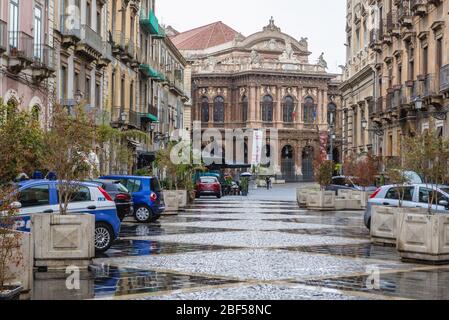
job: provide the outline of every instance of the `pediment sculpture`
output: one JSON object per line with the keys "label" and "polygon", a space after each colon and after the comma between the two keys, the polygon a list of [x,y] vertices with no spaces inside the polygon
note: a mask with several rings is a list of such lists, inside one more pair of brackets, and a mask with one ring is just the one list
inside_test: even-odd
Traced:
{"label": "pediment sculpture", "polygon": [[281,56],[279,58],[280,61],[283,62],[294,62],[292,63],[298,62],[298,61],[294,53],[294,51],[292,47],[290,42],[287,41],[285,47],[285,49]]}

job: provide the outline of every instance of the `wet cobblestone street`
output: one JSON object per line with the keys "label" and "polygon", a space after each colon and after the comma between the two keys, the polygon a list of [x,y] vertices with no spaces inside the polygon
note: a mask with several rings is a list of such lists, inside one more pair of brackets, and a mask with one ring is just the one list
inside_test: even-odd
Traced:
{"label": "wet cobblestone street", "polygon": [[[296,186],[292,185],[273,190],[268,202],[262,198],[265,191],[255,191],[252,197],[226,197],[222,199],[206,198],[199,200],[177,216],[165,216],[157,224],[138,224],[128,217],[122,226],[121,238],[107,253],[96,258],[91,272],[84,275],[81,290],[75,294],[65,292],[63,275],[58,279],[36,274],[33,299],[50,299],[54,296],[69,299],[230,299],[240,300],[251,299],[315,299],[355,300],[362,299],[449,299],[449,267],[421,265],[401,262],[395,248],[371,245],[368,232],[362,223],[363,211],[333,212],[321,212],[301,210],[285,193],[291,194]],[[378,285],[369,285],[374,271],[378,279]]]}

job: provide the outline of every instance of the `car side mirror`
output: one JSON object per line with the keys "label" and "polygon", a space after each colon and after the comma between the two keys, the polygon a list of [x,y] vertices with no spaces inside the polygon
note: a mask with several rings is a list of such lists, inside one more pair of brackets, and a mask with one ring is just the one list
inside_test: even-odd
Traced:
{"label": "car side mirror", "polygon": [[13,202],[10,204],[10,208],[13,209],[20,209],[22,208],[22,204],[20,202],[16,201],[17,202]]}

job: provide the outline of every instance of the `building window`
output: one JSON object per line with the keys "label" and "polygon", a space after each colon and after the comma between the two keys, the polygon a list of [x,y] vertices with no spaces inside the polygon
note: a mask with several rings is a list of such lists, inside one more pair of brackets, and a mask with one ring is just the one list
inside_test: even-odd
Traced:
{"label": "building window", "polygon": [[97,82],[95,86],[95,106],[96,108],[100,108],[101,107],[100,102],[101,104],[101,96],[100,83]]}
{"label": "building window", "polygon": [[287,123],[291,123],[294,122],[294,101],[292,97],[290,96],[288,96],[284,98],[283,105],[283,121]]}
{"label": "building window", "polygon": [[273,112],[274,104],[273,99],[270,95],[266,95],[263,99],[262,106],[262,121],[265,122],[272,122],[273,120]]}
{"label": "building window", "polygon": [[207,97],[203,97],[202,99],[201,106],[201,120],[204,124],[205,123],[209,122],[209,101]]}
{"label": "building window", "polygon": [[61,99],[65,100],[67,96],[67,70],[66,66],[61,66]]}
{"label": "building window", "polygon": [[247,96],[244,96],[242,99],[242,119],[243,123],[246,123],[248,120],[248,100]]}
{"label": "building window", "polygon": [[85,95],[86,95],[85,99],[89,105],[91,93],[91,88],[90,90],[91,86],[90,77],[86,77],[85,90]]}
{"label": "building window", "polygon": [[9,33],[10,31],[9,40],[9,45],[14,48],[18,48],[19,36],[18,32],[19,28],[19,0],[10,0],[9,13]]}
{"label": "building window", "polygon": [[132,112],[134,109],[134,82],[132,81],[130,85],[130,107],[129,107]]}
{"label": "building window", "polygon": [[91,4],[88,0],[86,3],[86,23],[90,28],[91,26],[92,21],[91,18]]}
{"label": "building window", "polygon": [[101,34],[101,23],[102,25],[101,16],[101,11],[99,10],[97,10],[96,17],[96,32],[99,34]]}
{"label": "building window", "polygon": [[34,10],[34,57],[38,59],[40,61],[42,58],[43,45],[42,44],[42,10],[41,8],[36,6]]}
{"label": "building window", "polygon": [[224,98],[220,96],[219,96],[214,99],[214,122],[219,123],[223,123],[224,121]]}
{"label": "building window", "polygon": [[316,114],[316,107],[314,103],[314,101],[312,97],[307,97],[305,100],[303,109],[304,111],[304,123],[309,124],[311,124],[315,122]]}

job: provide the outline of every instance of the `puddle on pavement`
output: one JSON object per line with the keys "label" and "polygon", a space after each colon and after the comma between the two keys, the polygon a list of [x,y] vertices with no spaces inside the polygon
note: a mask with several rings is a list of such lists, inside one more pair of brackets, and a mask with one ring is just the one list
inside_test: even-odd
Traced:
{"label": "puddle on pavement", "polygon": [[266,219],[266,221],[275,222],[298,223],[324,224],[325,225],[349,226],[360,227],[358,226],[364,227],[362,218],[352,218],[330,217],[311,217],[313,216],[301,217],[299,216],[295,218],[281,219]]}
{"label": "puddle on pavement", "polygon": [[137,240],[117,240],[114,244],[107,252],[97,256],[97,258],[113,258],[133,256],[143,256],[167,254],[179,254],[191,252],[227,250],[234,249],[240,249],[230,247],[207,245],[192,244],[172,243],[167,243],[155,241]]}
{"label": "puddle on pavement", "polygon": [[96,267],[90,272],[83,273],[80,283],[80,290],[68,290],[66,286],[66,281],[67,275],[63,273],[55,273],[35,274],[34,287],[31,295],[33,300],[74,300],[117,297],[134,294],[146,294],[199,287],[213,286],[233,283],[237,283],[237,281],[178,274],[164,273],[152,271],[129,269],[123,269],[103,267]]}
{"label": "puddle on pavement", "polygon": [[282,248],[282,250],[285,250],[297,252],[310,253],[327,254],[335,256],[344,256],[348,257],[370,259],[390,261],[401,261],[395,247],[381,246],[374,245],[370,243],[364,243],[362,244],[340,245],[307,246],[291,247]]}
{"label": "puddle on pavement", "polygon": [[334,227],[336,228],[314,229],[295,229],[279,230],[280,232],[291,233],[289,234],[308,235],[330,236],[350,238],[365,239],[370,239],[370,232],[365,228],[360,227],[360,228],[354,227],[356,228],[342,228]]}
{"label": "puddle on pavement", "polygon": [[223,232],[229,232],[229,229],[208,228],[186,227],[175,226],[156,224],[125,224],[121,226],[120,238],[139,237],[160,236],[165,235],[188,234],[204,233]]}
{"label": "puddle on pavement", "polygon": [[299,281],[299,283],[315,286],[323,287],[340,290],[355,291],[401,298],[425,300],[449,300],[449,269],[445,269],[441,269],[421,271],[402,272],[386,274],[380,274],[378,282],[371,282],[374,277],[363,276],[351,277],[345,277],[333,279],[303,281]]}

